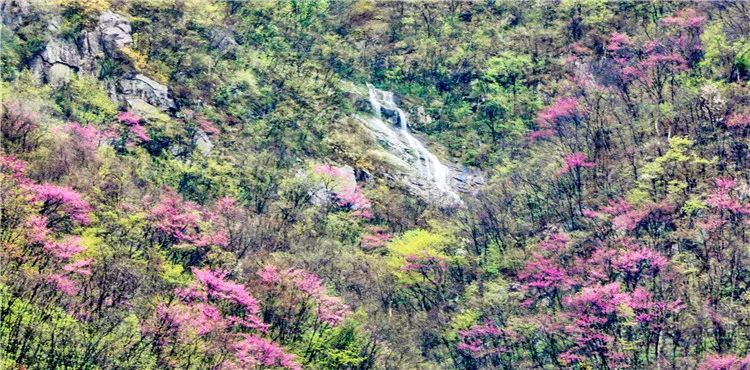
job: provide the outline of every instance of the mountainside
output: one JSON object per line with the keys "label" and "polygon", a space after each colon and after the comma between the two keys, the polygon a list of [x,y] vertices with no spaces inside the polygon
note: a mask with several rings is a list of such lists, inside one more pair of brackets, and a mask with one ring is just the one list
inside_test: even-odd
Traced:
{"label": "mountainside", "polygon": [[550,1],[418,1],[0,0],[0,122],[0,369],[559,369],[749,369],[750,361],[750,4],[738,1],[692,2],[570,0]]}

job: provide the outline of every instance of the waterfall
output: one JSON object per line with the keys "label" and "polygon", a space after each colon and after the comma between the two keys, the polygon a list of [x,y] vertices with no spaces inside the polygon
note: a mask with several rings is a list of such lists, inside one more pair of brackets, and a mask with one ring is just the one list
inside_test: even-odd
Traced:
{"label": "waterfall", "polygon": [[452,171],[438,159],[436,155],[428,150],[421,141],[410,133],[405,112],[395,104],[393,93],[388,91],[380,90],[369,84],[369,100],[375,116],[364,119],[360,117],[366,125],[384,145],[386,149],[392,156],[393,161],[402,166],[414,171],[414,185],[424,192],[442,203],[453,204],[460,202],[460,198],[451,185],[450,179],[452,175]]}

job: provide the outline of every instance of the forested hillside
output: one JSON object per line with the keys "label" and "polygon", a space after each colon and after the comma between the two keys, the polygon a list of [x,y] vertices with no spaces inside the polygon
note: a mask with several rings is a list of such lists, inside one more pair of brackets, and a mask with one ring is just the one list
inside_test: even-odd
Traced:
{"label": "forested hillside", "polygon": [[0,0],[0,90],[0,369],[582,369],[750,369],[750,3],[738,1],[692,2],[571,0],[410,1]]}

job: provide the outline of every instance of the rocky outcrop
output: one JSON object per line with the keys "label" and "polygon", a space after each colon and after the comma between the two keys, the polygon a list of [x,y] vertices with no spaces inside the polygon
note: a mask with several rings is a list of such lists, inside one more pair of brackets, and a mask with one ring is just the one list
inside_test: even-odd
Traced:
{"label": "rocky outcrop", "polygon": [[123,99],[131,106],[135,105],[136,99],[147,102],[147,103],[165,110],[177,108],[174,102],[169,96],[168,88],[142,74],[135,74],[137,75],[122,78],[118,84],[120,94]]}
{"label": "rocky outcrop", "polygon": [[131,32],[132,30],[129,21],[122,16],[109,11],[102,13],[99,19],[98,32],[100,38],[100,42],[106,52],[111,55],[121,48],[128,47],[132,42]]}
{"label": "rocky outcrop", "polygon": [[426,112],[424,107],[422,106],[416,106],[416,108],[412,110],[413,114],[413,116],[417,118],[416,119],[417,124],[421,127],[426,125],[432,122],[432,117],[429,116]]}
{"label": "rocky outcrop", "polygon": [[238,45],[231,31],[226,29],[216,29],[211,31],[210,36],[211,47],[216,50],[217,50],[223,55],[230,54],[236,52]]}
{"label": "rocky outcrop", "polygon": [[0,3],[0,16],[4,25],[14,31],[21,27],[25,22],[25,18],[27,20],[33,9],[33,4],[31,0],[2,0]]}
{"label": "rocky outcrop", "polygon": [[[121,15],[108,11],[100,14],[97,26],[93,29],[83,31],[74,41],[57,37],[49,40],[42,51],[31,63],[31,69],[38,79],[52,86],[58,86],[68,81],[75,74],[99,75],[99,65],[102,58],[122,59],[121,51],[132,44],[131,27],[129,21]],[[146,103],[162,110],[171,110],[177,108],[174,100],[169,97],[168,87],[142,74],[130,73],[121,77],[110,86],[110,94],[113,100],[118,100],[132,107]],[[3,21],[15,24],[24,23],[19,19],[32,14],[28,0],[5,0],[2,6],[10,11],[11,15],[4,15]],[[60,22],[59,17],[48,21],[48,26],[56,30]]]}
{"label": "rocky outcrop", "polygon": [[210,155],[212,148],[213,150],[214,145],[205,131],[198,129],[193,136],[193,140],[197,149],[205,156]]}
{"label": "rocky outcrop", "polygon": [[457,191],[464,194],[476,195],[486,181],[484,174],[478,170],[454,165],[450,167],[453,169],[452,175],[453,173],[452,181]]}
{"label": "rocky outcrop", "polygon": [[[98,26],[92,30],[85,30],[74,40],[68,40],[60,38],[54,38],[48,41],[44,49],[32,62],[31,68],[37,77],[51,85],[56,86],[69,80],[74,73],[80,73],[98,76],[98,62],[105,56],[115,58],[118,51],[122,48],[127,47],[132,43],[131,30],[128,20],[122,16],[111,12],[106,12],[100,15]],[[60,20],[53,19],[49,21],[49,28],[56,28]]]}

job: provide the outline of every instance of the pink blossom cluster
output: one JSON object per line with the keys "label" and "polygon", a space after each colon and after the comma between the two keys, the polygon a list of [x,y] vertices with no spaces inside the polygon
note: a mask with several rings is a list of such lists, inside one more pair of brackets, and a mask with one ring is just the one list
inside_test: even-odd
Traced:
{"label": "pink blossom cluster", "polygon": [[247,292],[245,286],[225,279],[227,272],[193,268],[193,273],[197,281],[201,283],[208,297],[232,302],[242,307],[248,317],[247,322],[254,328],[263,328],[264,326],[258,317],[260,311],[257,300]]}
{"label": "pink blossom cluster", "polygon": [[709,194],[706,200],[706,204],[719,210],[724,210],[736,215],[750,215],[750,203],[742,203],[732,195],[732,191],[736,186],[736,180],[729,178],[717,178],[715,181],[716,189],[713,193]]}
{"label": "pink blossom cluster", "polygon": [[607,49],[611,52],[615,52],[632,47],[634,45],[629,36],[625,34],[622,34],[614,31],[611,35],[609,40],[607,44]]}
{"label": "pink blossom cluster", "polygon": [[18,159],[12,156],[7,155],[0,153],[0,174],[7,175],[11,178],[17,183],[21,184],[30,182],[25,178],[26,174],[27,166],[26,162]]}
{"label": "pink blossom cluster", "polygon": [[564,232],[559,232],[551,234],[546,238],[539,243],[540,248],[546,251],[553,252],[557,253],[563,251],[571,240],[570,235]]}
{"label": "pink blossom cluster", "polygon": [[103,140],[112,139],[117,135],[115,133],[110,131],[106,132],[100,130],[91,124],[83,125],[77,122],[68,122],[62,129],[74,138],[73,145],[80,149],[81,152],[88,155],[96,150]]}
{"label": "pink blossom cluster", "polygon": [[146,131],[145,127],[141,123],[143,119],[139,116],[131,112],[120,112],[117,117],[119,122],[127,127],[130,134],[137,138],[141,141],[145,142],[151,140]]}
{"label": "pink blossom cluster", "polygon": [[544,138],[551,137],[555,135],[555,131],[548,129],[541,129],[543,130],[539,130],[533,131],[527,135],[527,140],[528,140],[533,143]]}
{"label": "pink blossom cluster", "polygon": [[89,214],[92,210],[88,203],[84,201],[81,195],[70,188],[47,183],[42,184],[28,184],[24,186],[31,192],[31,201],[41,203],[42,211],[41,213],[49,218],[51,223],[55,223],[66,218],[83,225],[88,225],[90,222]]}
{"label": "pink blossom cluster", "polygon": [[695,9],[687,8],[676,12],[671,16],[663,18],[660,23],[666,27],[677,27],[685,29],[691,28],[696,29],[701,29],[707,21],[706,16],[700,16]]}
{"label": "pink blossom cluster", "polygon": [[565,305],[573,314],[571,323],[565,329],[575,343],[573,347],[564,353],[562,358],[571,364],[583,359],[582,353],[588,353],[592,350],[605,354],[610,364],[616,364],[623,360],[622,355],[610,346],[615,338],[604,329],[621,320],[626,311],[622,311],[619,307],[629,307],[634,313],[636,322],[645,325],[651,330],[657,329],[660,325],[662,316],[680,311],[683,306],[681,302],[677,301],[669,303],[654,300],[652,294],[640,286],[631,292],[622,291],[620,284],[615,282],[602,285],[586,287],[576,295],[564,298]]}
{"label": "pink blossom cluster", "polygon": [[557,171],[558,176],[568,173],[576,169],[581,168],[591,168],[595,166],[595,163],[589,162],[585,154],[581,152],[578,152],[566,155],[563,159],[564,163],[562,168]]}
{"label": "pink blossom cluster", "polygon": [[206,247],[212,245],[226,247],[229,243],[229,238],[227,230],[219,225],[216,214],[191,201],[185,201],[173,190],[169,188],[164,188],[159,201],[150,211],[151,217],[155,224],[155,228],[164,236],[178,243],[187,243],[199,247]]}
{"label": "pink blossom cluster", "polygon": [[202,337],[209,334],[221,334],[233,328],[244,328],[258,330],[262,332],[267,331],[267,326],[260,317],[260,307],[256,299],[247,291],[245,286],[227,279],[227,272],[194,268],[192,270],[196,283],[186,288],[179,288],[175,290],[175,295],[181,300],[168,306],[163,304],[158,307],[156,314],[159,325],[145,328],[147,332],[157,331],[156,326],[166,327],[168,331],[176,335],[179,340],[187,340],[192,332]]}
{"label": "pink blossom cluster", "polygon": [[529,306],[544,298],[554,299],[565,289],[570,289],[575,283],[575,278],[569,275],[565,268],[556,263],[553,259],[534,253],[531,258],[518,273],[517,276],[521,284],[521,290],[526,293],[529,298],[522,302],[523,305]]}
{"label": "pink blossom cluster", "polygon": [[78,283],[73,277],[90,276],[91,272],[89,266],[93,261],[89,259],[77,259],[86,250],[78,237],[70,235],[56,238],[57,230],[55,226],[65,219],[85,226],[90,223],[88,215],[91,211],[89,204],[83,200],[81,195],[69,188],[51,184],[36,184],[26,177],[26,163],[13,157],[0,154],[0,170],[4,179],[7,175],[14,186],[21,190],[21,195],[38,207],[38,212],[24,217],[22,221],[22,236],[26,244],[41,260],[34,261],[40,276],[62,293],[73,296],[79,291]]}
{"label": "pink blossom cluster", "polygon": [[745,114],[735,113],[727,117],[725,124],[728,128],[739,129],[743,128],[750,127],[750,114]]}
{"label": "pink blossom cluster", "polygon": [[[680,301],[666,301],[657,298],[652,290],[654,282],[659,281],[668,283],[673,275],[666,256],[627,237],[619,238],[609,243],[595,243],[589,246],[570,246],[570,235],[557,232],[537,244],[537,252],[532,251],[531,256],[517,274],[520,290],[527,297],[520,303],[528,309],[538,309],[541,302],[547,302],[547,309],[553,310],[560,326],[546,329],[568,337],[573,341],[573,346],[559,356],[560,361],[570,365],[586,359],[586,354],[592,351],[602,353],[610,365],[620,364],[625,360],[614,344],[614,334],[617,327],[625,322],[633,321],[648,331],[661,330],[666,318],[677,314],[686,306]],[[484,342],[474,342],[462,345],[463,350],[484,351]],[[630,208],[625,203],[615,202],[610,206],[614,212],[627,212]],[[571,259],[571,248],[575,248],[576,253]]]}
{"label": "pink blossom cluster", "polygon": [[697,367],[701,370],[750,370],[750,355],[743,357],[739,357],[733,354],[712,354],[707,356],[703,362]]}
{"label": "pink blossom cluster", "polygon": [[634,279],[633,276],[645,271],[654,274],[667,265],[668,260],[660,253],[650,248],[641,246],[636,246],[637,249],[627,249],[618,251],[617,255],[613,258],[611,262],[613,269],[631,277],[630,279]]}
{"label": "pink blossom cluster", "polygon": [[229,366],[228,368],[246,369],[263,367],[274,368],[279,367],[292,370],[301,370],[302,366],[297,363],[294,355],[285,353],[283,349],[275,343],[255,335],[244,334],[242,340],[233,344],[232,348],[234,352],[237,367]]}
{"label": "pink blossom cluster", "polygon": [[337,326],[342,322],[344,318],[350,314],[349,308],[342,302],[340,298],[328,295],[322,281],[315,275],[300,269],[296,269],[290,268],[285,270],[281,270],[272,265],[267,265],[258,272],[261,284],[267,289],[275,292],[281,291],[291,295],[291,305],[298,305],[306,299],[311,298],[315,303],[316,308],[317,320],[332,326]]}
{"label": "pink blossom cluster", "polygon": [[611,35],[607,45],[607,50],[611,52],[610,56],[619,68],[619,74],[624,82],[639,81],[648,86],[653,86],[654,78],[660,75],[675,74],[688,70],[689,60],[694,57],[694,52],[702,49],[699,34],[693,31],[702,27],[705,17],[696,16],[694,10],[689,9],[676,13],[671,17],[664,18],[661,23],[664,27],[671,28],[663,37],[647,41],[639,47],[626,35],[616,32]]}
{"label": "pink blossom cluster", "polygon": [[536,119],[536,123],[543,129],[550,129],[560,124],[574,119],[579,116],[582,112],[577,99],[570,97],[559,97],[549,106],[539,112]]}
{"label": "pink blossom cluster", "polygon": [[48,227],[47,217],[43,215],[34,215],[25,221],[24,228],[27,243],[41,251],[47,262],[48,267],[51,267],[50,272],[42,272],[42,277],[59,291],[67,295],[74,296],[78,294],[79,288],[78,282],[73,278],[88,276],[92,274],[90,266],[93,262],[91,258],[78,259],[86,249],[82,244],[79,237],[70,235],[58,240],[52,237],[53,232]]}
{"label": "pink blossom cluster", "polygon": [[384,228],[376,226],[369,226],[364,234],[362,235],[360,243],[364,249],[369,250],[384,247],[392,237],[392,234],[386,232]]}
{"label": "pink blossom cluster", "polygon": [[474,358],[482,358],[500,355],[510,350],[506,346],[509,341],[514,340],[517,334],[511,330],[499,327],[490,321],[486,321],[481,324],[474,325],[468,329],[459,331],[458,335],[460,341],[456,348]]}
{"label": "pink blossom cluster", "polygon": [[199,128],[205,132],[206,134],[213,135],[217,134],[219,131],[213,124],[212,122],[205,118],[201,117],[199,117],[196,121],[197,124]]}
{"label": "pink blossom cluster", "polygon": [[352,173],[344,168],[327,165],[317,165],[313,170],[314,173],[330,178],[333,182],[333,193],[339,206],[347,208],[353,211],[352,215],[368,219],[372,218],[371,204],[368,198],[363,194]]}
{"label": "pink blossom cluster", "polygon": [[628,231],[634,230],[644,218],[648,215],[649,211],[645,209],[639,209],[635,208],[622,198],[614,200],[609,200],[608,205],[601,208],[602,213],[612,216],[612,224],[618,229]]}

